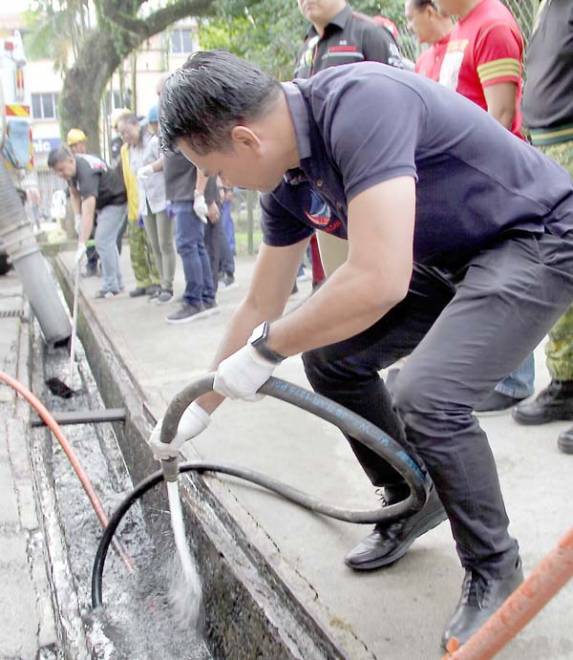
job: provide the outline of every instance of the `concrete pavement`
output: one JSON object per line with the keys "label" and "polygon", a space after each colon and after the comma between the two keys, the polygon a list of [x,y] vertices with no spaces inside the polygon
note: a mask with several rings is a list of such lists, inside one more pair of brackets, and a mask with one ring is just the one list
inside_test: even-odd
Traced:
{"label": "concrete pavement", "polygon": [[[258,489],[229,478],[205,477],[213,481],[218,496],[254,544],[306,608],[319,620],[350,658],[423,659],[440,657],[439,642],[441,631],[457,601],[463,576],[447,523],[418,540],[404,559],[386,570],[357,575],[343,565],[344,555],[370,528],[317,517]],[[370,508],[377,505],[373,490],[338,431],[324,422],[276,400],[267,399],[255,404],[228,402],[218,410],[209,429],[185,449],[185,455],[237,463],[270,474],[302,490],[341,506]],[[176,307],[175,303],[161,306],[144,298],[130,299],[126,292],[110,300],[94,300],[99,283],[95,278],[81,280],[82,294],[157,417],[161,416],[174,393],[206,371],[231,314],[244,293],[253,265],[253,258],[243,258],[238,261],[237,288],[219,294],[219,315],[181,325],[167,325],[164,317]],[[514,535],[519,539],[526,572],[530,571],[572,524],[573,518],[569,494],[573,467],[573,457],[558,452],[555,439],[566,423],[527,428],[517,426],[508,414],[482,419],[495,453]],[[569,584],[559,595],[499,657],[508,659],[573,658],[573,584]],[[300,359],[291,359],[281,365],[275,375],[300,385],[307,386]],[[541,349],[536,354],[538,390],[548,382]],[[121,257],[128,291],[133,285],[126,249]],[[309,284],[290,300],[292,305],[300,303],[309,292]],[[59,255],[65,268],[71,267],[72,252]],[[182,276],[180,267],[176,278],[176,294],[182,291]]]}
{"label": "concrete pavement", "polygon": [[[30,414],[28,405],[17,398],[15,391],[0,383],[0,657],[4,659],[20,658],[24,659],[56,657],[57,641],[56,630],[43,554],[44,539],[36,513],[33,477],[27,449],[27,425]],[[18,278],[13,271],[0,278],[0,370],[25,383],[27,378],[27,324],[21,321],[26,308]]]}

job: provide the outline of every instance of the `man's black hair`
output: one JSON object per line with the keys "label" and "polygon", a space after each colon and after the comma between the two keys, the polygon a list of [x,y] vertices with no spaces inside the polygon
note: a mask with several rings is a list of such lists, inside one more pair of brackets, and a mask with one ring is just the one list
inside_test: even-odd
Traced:
{"label": "man's black hair", "polygon": [[49,153],[48,157],[47,164],[49,168],[54,168],[57,164],[70,158],[74,158],[73,154],[67,145],[62,145],[52,149]]}
{"label": "man's black hair", "polygon": [[167,79],[161,95],[161,123],[162,141],[164,148],[174,150],[179,139],[184,137],[198,154],[205,154],[215,150],[224,150],[228,145],[232,128],[238,123],[256,119],[264,114],[277,98],[280,90],[279,83],[257,67],[225,51],[200,51],[190,56],[184,65]]}

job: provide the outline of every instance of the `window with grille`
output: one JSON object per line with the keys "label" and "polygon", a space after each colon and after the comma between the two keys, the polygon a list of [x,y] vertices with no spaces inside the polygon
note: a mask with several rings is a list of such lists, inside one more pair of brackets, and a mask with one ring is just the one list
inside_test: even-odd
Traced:
{"label": "window with grille", "polygon": [[171,53],[192,53],[192,29],[177,29],[171,32]]}

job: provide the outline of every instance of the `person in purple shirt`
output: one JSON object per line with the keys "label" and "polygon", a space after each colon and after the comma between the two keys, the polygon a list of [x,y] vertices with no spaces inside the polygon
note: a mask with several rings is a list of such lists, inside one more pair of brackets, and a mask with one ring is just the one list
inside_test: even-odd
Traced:
{"label": "person in purple shirt", "polygon": [[[394,522],[381,524],[345,558],[354,570],[370,570],[398,561],[418,536],[448,517],[465,574],[462,596],[441,640],[444,646],[454,637],[463,644],[523,580],[518,544],[508,533],[508,521],[492,451],[473,411],[502,377],[520,364],[573,299],[573,182],[563,169],[514,136],[472,102],[420,76],[373,62],[331,68],[309,79],[280,84],[255,67],[225,52],[195,53],[166,83],[161,106],[166,147],[178,149],[207,175],[217,175],[231,184],[262,191],[263,241],[247,297],[237,309],[213,363],[215,389],[187,408],[172,444],[152,443],[158,459],[176,455],[182,443],[201,432],[224,397],[256,400],[256,392],[283,359],[301,353],[312,388],[351,409],[389,433],[409,451],[428,478],[428,496],[423,509]],[[305,246],[315,230],[329,231],[349,241],[348,257],[319,290],[296,309],[282,316]],[[406,498],[409,489],[392,467],[355,446],[357,456],[374,485],[384,487],[389,502]],[[395,412],[379,371],[409,354],[393,386]]]}

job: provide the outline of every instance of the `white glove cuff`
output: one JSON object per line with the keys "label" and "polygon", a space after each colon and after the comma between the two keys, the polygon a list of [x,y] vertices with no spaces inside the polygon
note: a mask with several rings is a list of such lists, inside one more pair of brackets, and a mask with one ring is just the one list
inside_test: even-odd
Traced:
{"label": "white glove cuff", "polygon": [[210,414],[205,411],[198,403],[194,402],[189,406],[189,411],[193,413],[201,422],[205,428],[210,424],[211,420]]}

